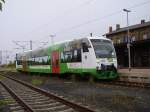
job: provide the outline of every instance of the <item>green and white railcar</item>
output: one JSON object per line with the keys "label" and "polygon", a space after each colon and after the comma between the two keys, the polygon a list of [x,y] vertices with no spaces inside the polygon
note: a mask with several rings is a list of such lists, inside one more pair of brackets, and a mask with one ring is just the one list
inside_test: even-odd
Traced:
{"label": "green and white railcar", "polygon": [[76,39],[71,41],[67,41],[50,46],[49,47],[32,51],[25,52],[21,54],[17,54],[16,59],[16,69],[20,71],[30,72],[49,73],[58,74],[73,73],[77,73],[77,75],[90,75],[96,77],[94,78],[103,79],[112,79],[117,77],[117,60],[115,50],[112,41],[106,38],[102,37],[85,37],[87,38]]}

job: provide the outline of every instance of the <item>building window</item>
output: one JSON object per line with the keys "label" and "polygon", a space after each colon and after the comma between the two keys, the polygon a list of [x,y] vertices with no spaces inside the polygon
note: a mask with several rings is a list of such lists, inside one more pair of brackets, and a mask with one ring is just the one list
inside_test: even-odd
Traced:
{"label": "building window", "polygon": [[128,42],[128,37],[126,36],[123,37],[123,42],[126,43]]}
{"label": "building window", "polygon": [[136,41],[136,37],[134,36],[131,37],[131,42],[132,42]]}
{"label": "building window", "polygon": [[146,40],[147,38],[147,34],[143,34],[143,39]]}
{"label": "building window", "polygon": [[121,42],[119,38],[118,41],[119,44]]}
{"label": "building window", "polygon": [[116,43],[114,38],[113,40],[112,40],[114,44]]}

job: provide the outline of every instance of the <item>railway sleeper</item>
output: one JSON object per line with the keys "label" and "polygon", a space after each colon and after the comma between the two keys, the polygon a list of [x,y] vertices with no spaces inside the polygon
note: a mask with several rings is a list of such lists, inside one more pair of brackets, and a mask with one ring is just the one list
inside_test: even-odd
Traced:
{"label": "railway sleeper", "polygon": [[21,98],[26,102],[43,102],[51,100],[49,99],[33,99],[27,98],[25,99]]}
{"label": "railway sleeper", "polygon": [[17,105],[17,106],[10,107],[10,110],[13,112],[13,111],[24,110],[21,106]]}
{"label": "railway sleeper", "polygon": [[59,106],[51,107],[38,109],[34,109],[34,111],[39,112],[43,112],[56,111],[68,109],[68,108],[70,108],[65,105],[61,105]]}
{"label": "railway sleeper", "polygon": [[[29,96],[39,97],[44,96],[40,94],[39,95],[35,95],[31,93],[32,94],[29,93],[23,94],[19,92],[18,93],[19,95],[23,97],[31,97]],[[30,94],[31,95],[29,95],[29,94]]]}
{"label": "railway sleeper", "polygon": [[58,111],[61,112],[77,112],[73,109],[71,108],[67,108],[69,109]]}
{"label": "railway sleeper", "polygon": [[19,104],[15,102],[16,103],[12,103],[8,104],[8,106],[13,107],[15,107],[19,105]]}
{"label": "railway sleeper", "polygon": [[28,99],[34,99],[32,100],[37,99],[46,99],[46,97],[44,96],[36,97],[38,96],[34,97],[36,96],[27,96],[29,97],[25,96],[20,96],[21,98],[25,100]]}
{"label": "railway sleeper", "polygon": [[30,96],[29,96],[29,93],[24,94],[20,93],[18,94],[22,97],[28,97],[32,96],[36,97],[40,97],[44,95],[39,94],[35,94],[37,95],[31,93]]}
{"label": "railway sleeper", "polygon": [[59,106],[63,105],[59,102],[54,103],[48,104],[36,105],[32,106],[34,110],[35,109],[42,108],[46,108]]}
{"label": "railway sleeper", "polygon": [[43,95],[39,96],[40,97],[29,95],[28,96],[26,95],[27,96],[21,95],[19,94],[20,97],[26,99],[26,98],[30,99],[28,98],[33,99],[46,99],[44,100],[50,99],[50,98]]}
{"label": "railway sleeper", "polygon": [[39,102],[28,102],[29,105],[41,105],[47,103],[45,104],[51,103],[55,103],[57,101],[52,100],[54,101],[50,100],[49,101]]}

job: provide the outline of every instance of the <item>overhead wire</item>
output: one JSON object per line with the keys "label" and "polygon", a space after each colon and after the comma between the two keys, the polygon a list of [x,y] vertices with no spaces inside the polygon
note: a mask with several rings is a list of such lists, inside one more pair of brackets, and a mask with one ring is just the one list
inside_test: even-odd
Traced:
{"label": "overhead wire", "polygon": [[[106,15],[102,17],[97,18],[90,20],[87,21],[71,27],[67,28],[61,30],[56,32],[55,34],[58,34],[56,35],[64,33],[68,31],[76,29],[89,24],[103,20],[103,19],[111,17],[118,14],[122,12],[122,10],[117,10],[119,11],[116,11],[107,15]],[[55,18],[50,21],[53,22],[51,21],[55,20],[59,17],[59,18],[65,14],[68,13],[72,12],[73,10],[82,6],[85,6],[89,4],[95,0],[88,0],[86,1],[81,4],[77,6],[72,8],[65,11],[59,16],[54,17]],[[134,5],[130,7],[127,8],[130,9],[131,9],[145,5],[150,3],[150,0],[140,3]],[[46,26],[46,25],[50,24],[50,22],[48,23],[47,23],[43,25],[42,25],[39,27],[30,32],[30,33],[41,28],[42,27]],[[48,38],[49,35],[47,35],[37,40],[38,41],[45,38]]]}
{"label": "overhead wire", "polygon": [[36,28],[32,30],[26,34],[24,35],[29,35],[29,34],[42,28],[47,26],[52,22],[58,19],[59,18],[60,18],[68,13],[70,13],[74,11],[75,9],[79,8],[83,7],[82,8],[87,5],[95,1],[96,0],[85,0],[87,1],[83,2],[77,6],[76,6],[72,8],[70,8],[61,13],[59,16],[56,16],[50,20],[50,22],[44,24],[39,26],[39,27]]}
{"label": "overhead wire", "polygon": [[[90,20],[87,21],[77,25],[70,27],[60,31],[56,32],[56,34],[61,34],[66,32],[67,31],[73,30],[81,27],[95,22],[100,21],[103,19],[111,17],[122,12],[122,10],[117,10],[119,11],[116,11],[107,15],[106,15],[102,17],[97,18]],[[73,10],[82,6],[85,6],[89,4],[93,1],[95,0],[88,0],[86,1],[81,4],[77,6],[72,8],[65,11],[59,16],[54,17],[50,22],[40,26],[41,27],[39,27],[35,29],[28,33],[32,33],[32,32],[37,30],[40,29],[40,28],[45,26],[51,23],[52,21],[57,19],[58,18],[59,18],[65,14],[68,13],[72,12]],[[131,9],[143,6],[144,5],[146,5],[150,3],[150,0],[140,3],[134,5],[130,7],[126,7],[129,9]],[[45,38],[49,38],[47,36],[49,35],[45,36]]]}
{"label": "overhead wire", "polygon": [[[117,11],[102,17],[97,18],[90,20],[87,21],[83,23],[70,27],[65,29],[58,32],[56,33],[63,33],[70,30],[77,29],[78,28],[86,25],[94,22],[101,21],[103,19],[108,18],[117,14],[121,13],[122,11],[123,10],[119,10]],[[150,0],[144,2],[137,4],[136,4],[130,7],[127,8],[130,9],[131,9],[145,5],[150,3]]]}

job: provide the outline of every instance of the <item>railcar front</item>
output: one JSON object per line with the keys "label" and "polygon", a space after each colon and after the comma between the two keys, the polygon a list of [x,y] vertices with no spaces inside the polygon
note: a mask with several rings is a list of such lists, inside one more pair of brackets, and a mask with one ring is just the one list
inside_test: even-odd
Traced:
{"label": "railcar front", "polygon": [[99,37],[101,38],[90,38],[89,40],[91,44],[92,48],[94,51],[95,59],[94,59],[96,62],[96,71],[95,76],[99,79],[112,79],[117,77],[118,76],[117,73],[117,59],[115,49],[111,40],[108,39],[103,37]]}

